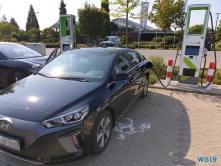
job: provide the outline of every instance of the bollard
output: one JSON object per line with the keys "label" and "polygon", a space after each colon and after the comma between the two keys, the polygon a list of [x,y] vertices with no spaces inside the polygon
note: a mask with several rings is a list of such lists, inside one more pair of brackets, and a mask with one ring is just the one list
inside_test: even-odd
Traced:
{"label": "bollard", "polygon": [[168,85],[171,79],[172,75],[172,70],[173,66],[172,68],[173,64],[173,60],[168,60],[168,64],[166,76],[166,87]]}
{"label": "bollard", "polygon": [[215,62],[211,62],[209,65],[209,68],[207,77],[207,81],[206,86],[211,82],[211,84],[205,89],[207,90],[211,90],[212,88],[212,81],[215,69],[216,65]]}

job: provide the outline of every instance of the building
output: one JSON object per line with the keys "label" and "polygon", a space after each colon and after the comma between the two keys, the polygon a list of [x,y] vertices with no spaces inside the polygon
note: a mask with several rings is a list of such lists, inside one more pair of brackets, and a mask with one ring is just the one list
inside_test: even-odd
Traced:
{"label": "building", "polygon": [[[126,19],[124,18],[116,18],[111,21],[111,31],[112,35],[116,35],[120,37],[120,36],[125,35],[126,29]],[[145,41],[151,41],[153,37],[160,36],[164,36],[164,32],[158,29],[155,29],[151,27],[146,25],[146,26],[145,30],[140,31],[140,35],[139,39]],[[138,41],[139,29],[139,24],[130,20],[128,20],[128,37],[129,41]],[[174,35],[175,32],[173,31],[168,31],[167,34],[172,35]]]}

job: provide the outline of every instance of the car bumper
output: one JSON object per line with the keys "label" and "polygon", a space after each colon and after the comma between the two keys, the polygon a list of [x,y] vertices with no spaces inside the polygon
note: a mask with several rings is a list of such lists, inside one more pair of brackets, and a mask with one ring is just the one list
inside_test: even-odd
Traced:
{"label": "car bumper", "polygon": [[[60,130],[54,131],[56,129],[43,129],[49,132],[43,135],[36,137],[32,143],[30,147],[26,147],[28,143],[29,145],[29,141],[27,141],[27,134],[23,137],[20,136],[16,137],[12,132],[12,135],[4,133],[5,136],[11,138],[13,135],[13,138],[20,138],[22,143],[20,150],[16,150],[12,149],[0,144],[0,152],[15,158],[31,163],[36,164],[49,163],[51,164],[56,163],[60,163],[70,161],[77,160],[86,156],[90,153],[91,141],[91,137],[88,133],[88,131],[85,131],[85,127],[83,123],[79,123],[74,125],[69,125],[62,127],[56,127],[57,129],[60,128]],[[35,133],[39,131],[33,131],[33,135]],[[2,129],[0,132],[2,133]]]}

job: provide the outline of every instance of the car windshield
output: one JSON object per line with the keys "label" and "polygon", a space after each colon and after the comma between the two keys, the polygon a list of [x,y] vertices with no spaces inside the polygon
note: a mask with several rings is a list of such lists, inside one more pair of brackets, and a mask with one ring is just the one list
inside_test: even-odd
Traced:
{"label": "car windshield", "polygon": [[54,77],[66,79],[75,79],[79,80],[90,81],[101,82],[106,76],[113,58],[110,54],[100,53],[83,52],[75,51],[69,51],[62,54],[53,60],[49,63],[43,68],[38,73],[48,77]]}
{"label": "car windshield", "polygon": [[114,41],[114,37],[105,37],[103,41]]}
{"label": "car windshield", "polygon": [[35,51],[29,48],[19,44],[1,44],[0,46],[0,50],[7,58],[11,59],[22,58],[26,58],[42,56],[42,55]]}

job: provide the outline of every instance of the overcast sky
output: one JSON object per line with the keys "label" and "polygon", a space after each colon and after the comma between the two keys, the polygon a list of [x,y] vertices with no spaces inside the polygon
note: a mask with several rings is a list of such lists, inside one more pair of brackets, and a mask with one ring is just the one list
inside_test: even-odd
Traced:
{"label": "overcast sky", "polygon": [[[33,5],[35,12],[39,12],[37,15],[37,17],[40,27],[41,30],[48,27],[52,25],[58,20],[59,16],[59,12],[60,0],[0,0],[0,4],[2,4],[2,7],[0,15],[1,18],[4,13],[7,17],[8,21],[13,17],[14,17],[21,29],[25,30],[28,12],[31,3]],[[213,17],[214,26],[215,28],[216,14],[214,13],[221,13],[221,0],[188,0],[188,4],[186,5],[193,4],[210,4],[211,6],[211,10]],[[72,14],[77,15],[77,9],[83,7],[85,1],[79,0],[64,0],[65,4],[66,4],[67,14]],[[193,21],[191,21],[195,24],[200,24],[199,20],[202,20],[203,18],[201,14],[198,14],[193,17]],[[87,2],[92,4],[93,3],[96,7],[100,7],[101,5],[101,0],[86,0],[89,1]],[[149,3],[149,11],[151,10],[154,0],[147,0]],[[138,7],[133,11],[137,15],[140,11],[140,7]],[[154,28],[157,27],[153,24],[151,24],[148,20],[147,25],[148,25]],[[139,23],[139,20],[132,20],[134,21]],[[219,19],[220,21],[221,15],[221,14],[220,14]],[[113,8],[111,5],[109,9]],[[211,27],[210,24],[209,22],[209,27]]]}

